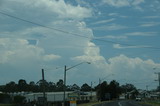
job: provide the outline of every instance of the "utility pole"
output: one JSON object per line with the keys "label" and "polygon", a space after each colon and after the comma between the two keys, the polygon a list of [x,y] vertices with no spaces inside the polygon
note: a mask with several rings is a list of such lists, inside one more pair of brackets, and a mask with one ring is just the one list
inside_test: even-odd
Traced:
{"label": "utility pole", "polygon": [[91,82],[91,101],[92,99],[92,80]]}
{"label": "utility pole", "polygon": [[158,91],[159,90],[160,92],[160,72],[155,72],[155,74],[158,74],[158,80],[154,80],[157,81],[159,81]]}
{"label": "utility pole", "polygon": [[45,106],[46,101],[45,92],[45,88],[44,75],[44,69],[42,69],[42,78],[43,90],[43,102],[44,106]]}
{"label": "utility pole", "polygon": [[146,85],[146,89],[148,92],[148,85]]}
{"label": "utility pole", "polygon": [[66,99],[65,95],[66,91],[66,72],[71,69],[84,63],[91,64],[90,62],[82,62],[80,63],[75,65],[68,68],[67,67],[65,64],[64,71],[64,85],[63,89],[64,91],[63,100],[64,106],[65,106]]}
{"label": "utility pole", "polygon": [[65,106],[65,98],[66,86],[66,74],[67,68],[65,64],[64,71],[64,86],[63,84],[64,88],[63,86],[64,92],[64,93],[63,97],[64,95],[63,100],[63,104],[64,102],[63,106]]}

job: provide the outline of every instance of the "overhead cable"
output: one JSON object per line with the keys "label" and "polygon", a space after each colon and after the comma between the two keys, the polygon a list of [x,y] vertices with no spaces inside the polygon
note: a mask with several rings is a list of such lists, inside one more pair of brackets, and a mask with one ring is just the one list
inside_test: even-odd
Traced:
{"label": "overhead cable", "polygon": [[[18,17],[8,14],[4,12],[0,11],[0,14],[13,18],[17,20],[18,20],[32,24],[38,26],[43,27],[48,29],[57,31],[62,33],[71,34],[71,35],[85,38],[92,40],[93,40],[109,43],[114,44],[118,44],[126,46],[137,46],[139,45],[135,45],[124,43],[122,43],[114,41],[105,40],[93,38],[92,39],[89,37],[79,34],[66,31],[64,31],[64,30],[51,27],[46,26],[35,22],[31,21]],[[156,49],[160,50],[160,48],[151,46],[145,46],[147,47],[143,46],[145,47],[138,47],[141,48]]]}

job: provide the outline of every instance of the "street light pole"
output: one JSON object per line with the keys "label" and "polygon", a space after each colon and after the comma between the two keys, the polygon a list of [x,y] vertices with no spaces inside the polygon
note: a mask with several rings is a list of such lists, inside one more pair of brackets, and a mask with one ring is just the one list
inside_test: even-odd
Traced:
{"label": "street light pole", "polygon": [[66,73],[67,69],[65,64],[64,71],[64,86],[63,84],[64,88],[63,87],[64,91],[64,96],[63,94],[64,98],[63,96],[64,106],[65,106],[65,97],[66,85]]}
{"label": "street light pole", "polygon": [[92,80],[91,82],[91,101],[92,99]]}
{"label": "street light pole", "polygon": [[148,87],[150,86],[146,85],[146,89],[148,93]]}
{"label": "street light pole", "polygon": [[80,63],[75,65],[68,68],[67,68],[65,64],[64,71],[64,86],[63,84],[64,88],[63,86],[64,91],[63,100],[64,106],[65,106],[65,100],[66,102],[65,98],[66,88],[66,72],[71,69],[84,63],[91,64],[90,62],[82,62]]}

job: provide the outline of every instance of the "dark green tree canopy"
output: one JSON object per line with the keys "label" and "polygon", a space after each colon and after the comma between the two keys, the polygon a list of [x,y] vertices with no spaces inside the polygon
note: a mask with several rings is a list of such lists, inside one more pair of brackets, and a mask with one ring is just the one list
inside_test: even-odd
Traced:
{"label": "dark green tree canopy", "polygon": [[86,83],[81,86],[81,91],[91,91],[91,87]]}
{"label": "dark green tree canopy", "polygon": [[[80,90],[85,92],[86,90],[87,92],[93,90],[97,91],[97,97],[102,100],[106,98],[106,94],[110,94],[111,98],[116,98],[120,95],[119,94],[136,90],[136,87],[134,85],[130,84],[128,84],[120,86],[118,82],[114,80],[109,83],[109,84],[105,81],[100,84],[99,84],[94,88],[96,89],[90,88],[92,87],[87,84],[88,83],[84,83],[80,88],[77,84],[70,85],[66,85],[66,90],[69,91],[78,91]],[[41,80],[35,83],[34,81],[30,81],[28,84],[25,79],[21,79],[17,82],[19,83],[16,83],[13,81],[10,82],[5,85],[0,86],[0,91],[5,92],[23,92],[21,91],[28,92],[42,92],[43,90],[43,81]],[[46,92],[56,92],[63,91],[64,89],[64,83],[62,79],[59,80],[59,81],[55,83],[53,82],[47,82],[45,79],[44,82]]]}
{"label": "dark green tree canopy", "polygon": [[27,84],[25,80],[24,79],[20,79],[18,82],[18,90],[21,91],[27,91]]}

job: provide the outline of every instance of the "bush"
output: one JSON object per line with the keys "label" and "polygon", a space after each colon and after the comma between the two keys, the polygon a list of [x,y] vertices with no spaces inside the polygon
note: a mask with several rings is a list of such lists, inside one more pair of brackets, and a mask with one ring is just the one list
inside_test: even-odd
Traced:
{"label": "bush", "polygon": [[0,103],[9,103],[11,99],[10,100],[10,96],[7,94],[0,94]]}
{"label": "bush", "polygon": [[19,104],[20,104],[24,102],[25,98],[24,96],[15,96],[14,99],[14,103]]}

